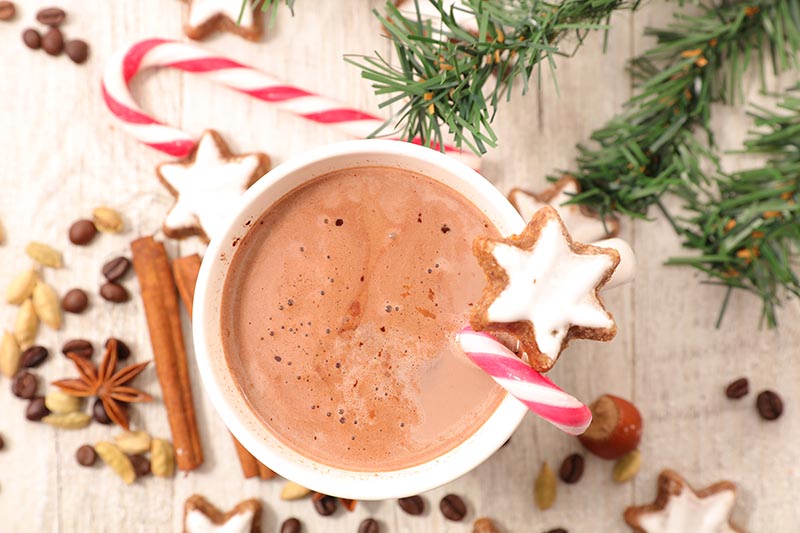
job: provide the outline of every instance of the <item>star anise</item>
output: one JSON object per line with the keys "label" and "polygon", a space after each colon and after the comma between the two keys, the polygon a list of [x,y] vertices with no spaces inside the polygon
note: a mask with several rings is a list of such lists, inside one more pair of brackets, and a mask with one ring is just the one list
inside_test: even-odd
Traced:
{"label": "star anise", "polygon": [[99,368],[92,362],[74,353],[65,354],[76,365],[80,378],[59,380],[52,383],[65,393],[72,396],[81,398],[95,396],[100,399],[105,410],[111,420],[126,430],[130,429],[128,417],[120,402],[129,403],[149,402],[153,399],[148,393],[126,385],[142,372],[149,362],[141,363],[129,366],[117,371],[116,367],[118,361],[116,340],[112,339],[108,342]]}

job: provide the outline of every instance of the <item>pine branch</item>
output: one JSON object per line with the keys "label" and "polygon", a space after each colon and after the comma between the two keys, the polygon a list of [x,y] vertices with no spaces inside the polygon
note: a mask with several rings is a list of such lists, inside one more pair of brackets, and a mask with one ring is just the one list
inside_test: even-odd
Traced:
{"label": "pine branch", "polygon": [[[289,8],[292,13],[294,13],[294,8],[295,0],[262,0],[261,7],[262,11],[266,12],[270,10],[274,13],[277,9],[279,5],[284,4]],[[243,8],[252,1],[250,0],[242,0]]]}
{"label": "pine branch", "polygon": [[[578,179],[584,192],[575,201],[589,206],[603,215],[615,213],[641,217],[667,192],[681,193],[684,189],[708,184],[709,180],[702,169],[704,163],[716,168],[718,163],[713,155],[713,136],[709,129],[711,104],[715,102],[733,102],[739,100],[743,75],[754,62],[762,68],[771,62],[775,71],[797,67],[800,47],[800,6],[799,0],[756,0],[752,1],[728,1],[714,7],[702,6],[700,15],[677,14],[667,29],[648,29],[647,34],[657,37],[657,45],[632,62],[631,70],[638,87],[637,94],[626,105],[627,110],[591,135],[592,145],[579,145],[578,170],[571,173]],[[695,132],[704,134],[704,143],[695,137]]]}
{"label": "pine branch", "polygon": [[[565,0],[559,4],[535,0],[464,0],[465,7],[445,9],[442,0],[415,0],[416,12],[408,15],[400,11],[391,1],[386,2],[385,15],[375,11],[375,15],[394,44],[397,58],[394,64],[376,52],[374,56],[350,56],[345,59],[360,68],[362,77],[372,82],[376,94],[386,97],[380,107],[399,103],[401,108],[373,135],[397,131],[406,139],[421,139],[424,144],[443,146],[445,133],[453,135],[455,144],[482,154],[498,143],[491,124],[501,100],[510,98],[513,83],[520,80],[526,93],[532,75],[537,71],[540,84],[542,64],[554,69],[554,55],[571,55],[575,50],[565,51],[561,43],[567,35],[576,35],[578,47],[588,31],[608,28],[606,22],[611,13],[625,5],[624,0]],[[478,26],[478,32],[473,34],[457,21],[458,9],[474,16]],[[419,2],[431,1],[441,19],[434,22],[420,15]]]}
{"label": "pine branch", "polygon": [[[800,48],[800,0],[758,0],[749,2],[727,1],[713,7],[700,5],[700,15],[677,14],[667,29],[648,29],[647,33],[656,37],[657,45],[632,62],[631,70],[639,91],[626,105],[626,111],[592,134],[592,147],[579,146],[577,178],[583,190],[572,202],[586,205],[604,215],[615,213],[644,218],[654,204],[667,216],[687,248],[699,252],[699,256],[670,259],[668,264],[693,266],[708,275],[712,282],[728,287],[717,324],[721,321],[733,289],[748,290],[762,298],[762,315],[768,327],[776,326],[776,309],[787,294],[800,295],[797,273],[800,238],[800,214],[796,205],[798,199],[800,108],[797,98],[787,97],[780,106],[790,114],[775,114],[759,108],[753,117],[760,128],[745,145],[745,152],[770,154],[770,160],[765,166],[727,175],[720,169],[712,132],[709,128],[712,102],[732,103],[741,100],[743,74],[755,65],[760,69],[763,88],[764,70],[770,64],[775,72],[800,66],[797,53]],[[673,217],[662,207],[661,198],[667,193],[679,195],[689,216]]]}
{"label": "pine branch", "polygon": [[800,295],[800,280],[797,274],[800,263],[800,188],[800,98],[787,95],[779,105],[779,113],[760,108],[753,114],[755,125],[762,129],[752,132],[744,151],[751,154],[768,154],[769,158],[765,165],[727,175],[716,175],[713,192],[695,196],[686,196],[686,209],[694,215],[678,222],[685,247],[698,251],[699,256],[672,258],[667,264],[692,266],[706,273],[715,283],[752,292],[763,300],[762,315],[769,327],[776,326],[776,309],[786,294]]}
{"label": "pine branch", "polygon": [[260,1],[260,9],[264,12],[270,12],[268,26],[272,28],[279,6],[284,3],[290,10],[293,15],[295,0],[241,0],[241,7],[237,23],[240,24],[245,10],[251,5],[256,6]]}

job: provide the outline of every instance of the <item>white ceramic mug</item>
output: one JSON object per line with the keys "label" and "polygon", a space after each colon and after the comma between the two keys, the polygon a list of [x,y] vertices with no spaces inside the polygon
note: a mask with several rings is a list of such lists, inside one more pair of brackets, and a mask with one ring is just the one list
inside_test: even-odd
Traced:
{"label": "white ceramic mug", "polygon": [[280,475],[312,490],[338,497],[365,500],[391,499],[417,494],[444,484],[470,471],[492,455],[515,432],[527,409],[508,394],[492,414],[473,435],[453,449],[431,461],[404,469],[385,472],[359,472],[330,467],[307,458],[282,443],[271,433],[248,406],[227,365],[222,343],[220,312],[223,288],[238,241],[247,233],[249,226],[274,204],[292,190],[308,181],[333,171],[360,166],[383,166],[400,168],[426,175],[460,193],[486,215],[502,234],[518,233],[525,227],[522,218],[502,194],[484,178],[460,162],[433,150],[404,142],[383,140],[359,140],[330,145],[306,153],[276,167],[252,186],[244,196],[236,213],[231,215],[224,234],[210,243],[202,264],[195,293],[193,335],[196,357],[205,388],[225,424],[245,448],[260,461]]}

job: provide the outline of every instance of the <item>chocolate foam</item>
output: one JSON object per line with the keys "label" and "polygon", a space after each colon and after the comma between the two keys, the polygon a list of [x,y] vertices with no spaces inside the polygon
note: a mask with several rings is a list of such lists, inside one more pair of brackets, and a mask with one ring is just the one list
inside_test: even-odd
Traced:
{"label": "chocolate foam", "polygon": [[222,299],[223,346],[234,377],[254,412],[279,439],[308,458],[336,467],[362,471],[388,471],[416,465],[433,459],[463,442],[490,416],[503,397],[502,389],[466,359],[455,341],[455,333],[465,324],[469,308],[480,297],[484,277],[470,250],[474,236],[498,237],[496,229],[474,206],[457,193],[427,177],[397,169],[366,167],[333,172],[290,192],[263,215],[237,247]]}

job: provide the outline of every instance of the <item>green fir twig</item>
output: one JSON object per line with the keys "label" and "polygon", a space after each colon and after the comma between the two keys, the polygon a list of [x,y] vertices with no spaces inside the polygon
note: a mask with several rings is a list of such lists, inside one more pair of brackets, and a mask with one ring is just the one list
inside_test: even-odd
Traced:
{"label": "green fir twig", "polygon": [[[268,26],[271,28],[275,20],[279,6],[283,4],[288,7],[292,14],[294,14],[294,8],[295,0],[261,0],[260,9],[265,13],[269,12],[269,19]],[[242,0],[239,16],[236,24],[240,24],[245,10],[251,5],[255,5],[259,0]]]}
{"label": "green fir twig", "polygon": [[[578,146],[577,170],[572,172],[584,191],[572,200],[605,215],[647,216],[651,206],[657,205],[669,218],[686,247],[699,255],[671,259],[667,264],[691,266],[705,273],[713,283],[728,287],[718,321],[719,325],[733,289],[750,291],[762,299],[762,316],[769,327],[776,326],[776,309],[787,294],[800,295],[797,254],[800,243],[800,214],[796,205],[800,160],[797,141],[800,130],[800,99],[787,96],[779,106],[788,113],[774,113],[759,107],[753,114],[758,129],[745,144],[745,153],[770,155],[766,165],[728,175],[720,168],[710,124],[712,103],[739,103],[743,93],[742,82],[744,74],[755,67],[761,73],[762,89],[768,65],[776,72],[800,67],[800,0],[739,0],[693,6],[699,13],[678,12],[667,28],[646,30],[657,39],[656,46],[631,62],[631,71],[639,89],[621,114],[591,135],[592,144]],[[685,217],[669,216],[660,201],[666,193],[680,196]]]}
{"label": "green fir twig", "polygon": [[745,144],[745,152],[751,154],[768,154],[768,160],[765,165],[725,175],[715,175],[713,192],[684,197],[686,210],[691,214],[679,222],[684,247],[697,251],[697,255],[670,259],[667,264],[692,266],[704,272],[716,283],[752,292],[763,300],[762,315],[769,328],[777,325],[776,310],[785,294],[800,296],[800,280],[797,273],[800,265],[800,190],[800,99],[787,95],[779,104],[779,112],[759,108],[752,114],[757,127]]}
{"label": "green fir twig", "polygon": [[757,0],[753,2],[730,1],[714,7],[701,7],[701,13],[696,15],[678,13],[667,29],[648,29],[646,33],[656,37],[658,45],[632,61],[631,72],[638,85],[638,92],[626,105],[626,110],[591,135],[591,144],[579,145],[578,168],[573,173],[586,193],[575,199],[604,215],[616,213],[637,217],[644,217],[652,205],[667,192],[677,192],[709,184],[704,167],[717,168],[718,164],[709,127],[712,102],[738,102],[744,73],[754,64],[761,70],[771,63],[776,71],[797,67],[800,47],[800,3],[796,0]]}
{"label": "green fir twig", "polygon": [[[497,139],[491,125],[500,101],[510,98],[513,82],[521,82],[523,92],[528,90],[531,77],[536,72],[540,84],[542,65],[553,71],[555,55],[571,55],[576,49],[567,50],[562,43],[566,35],[576,35],[576,48],[590,30],[608,29],[607,19],[612,12],[627,5],[623,0],[565,0],[557,4],[538,0],[464,0],[464,6],[446,8],[441,0],[415,0],[415,13],[402,12],[389,0],[383,14],[375,10],[375,15],[394,44],[397,59],[391,61],[376,52],[374,56],[347,56],[346,60],[360,68],[362,77],[371,82],[376,94],[385,98],[380,107],[398,104],[399,108],[374,135],[398,131],[406,140],[419,139],[425,144],[443,146],[446,134],[452,135],[456,146],[464,146],[479,154],[496,145]],[[476,33],[469,32],[457,19],[457,10],[466,12],[475,18],[478,29]],[[418,5],[430,1],[440,15],[435,22],[422,16]]]}

